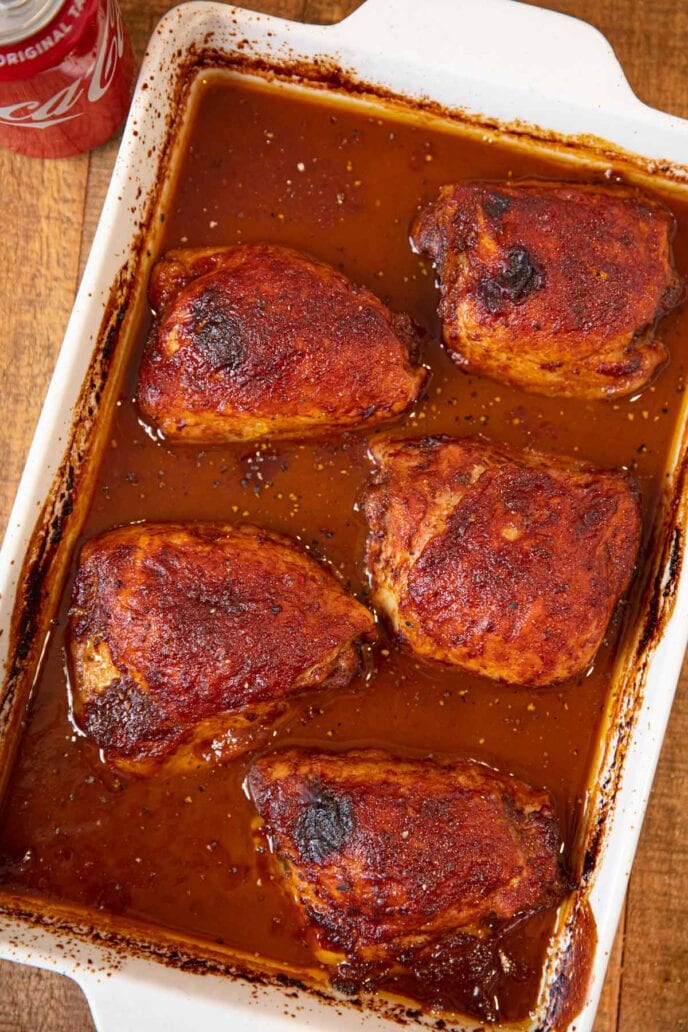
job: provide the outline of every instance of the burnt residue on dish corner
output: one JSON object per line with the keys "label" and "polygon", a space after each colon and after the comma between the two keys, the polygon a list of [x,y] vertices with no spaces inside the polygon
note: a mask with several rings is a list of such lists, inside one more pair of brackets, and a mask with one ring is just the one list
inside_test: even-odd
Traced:
{"label": "burnt residue on dish corner", "polygon": [[582,895],[575,901],[565,935],[567,948],[559,955],[554,975],[548,987],[548,1006],[543,1027],[550,1032],[564,1032],[582,1009],[586,1002],[590,977],[593,967],[597,935],[594,917],[587,899]]}
{"label": "burnt residue on dish corner", "polygon": [[644,606],[644,619],[636,650],[637,662],[645,658],[647,654],[659,641],[672,614],[685,548],[685,514],[680,511],[685,504],[688,481],[688,447],[684,447],[680,461],[672,481],[672,495],[665,507],[665,517],[658,536],[658,545],[651,550],[657,557],[649,595]]}

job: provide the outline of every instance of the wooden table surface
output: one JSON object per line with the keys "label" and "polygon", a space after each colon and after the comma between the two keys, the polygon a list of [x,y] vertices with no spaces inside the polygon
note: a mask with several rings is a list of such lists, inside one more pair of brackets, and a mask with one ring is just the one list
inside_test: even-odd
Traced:
{"label": "wooden table surface", "polygon": [[[5,457],[0,470],[0,533],[4,531],[19,478],[90,245],[118,145],[117,138],[92,154],[61,161],[34,161],[0,151],[0,385],[5,415],[0,426],[0,445]],[[688,731],[688,661],[684,668],[651,799],[595,1028],[596,1032],[680,1032],[688,1029],[688,998],[684,973],[688,957],[688,894],[682,883],[688,876],[688,753],[682,746]],[[541,5],[589,20],[610,39],[633,87],[644,102],[688,118],[688,77],[685,70],[688,45],[688,0],[539,0]],[[0,961],[0,1032],[85,1032],[94,1028],[83,996],[74,982],[56,975]],[[359,6],[360,0],[248,0],[244,6],[302,21],[334,22]],[[178,0],[119,0],[136,48],[140,54],[158,18]]]}

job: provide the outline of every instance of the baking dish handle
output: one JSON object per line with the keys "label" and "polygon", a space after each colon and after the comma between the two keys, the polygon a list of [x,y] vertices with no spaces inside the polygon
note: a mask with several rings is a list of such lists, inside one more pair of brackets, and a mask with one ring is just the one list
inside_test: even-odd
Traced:
{"label": "baking dish handle", "polygon": [[377,40],[382,54],[394,53],[395,60],[411,65],[422,64],[431,76],[433,65],[449,65],[462,78],[519,87],[562,102],[628,112],[629,108],[644,107],[633,92],[608,40],[591,25],[576,18],[510,0],[403,0],[367,0],[334,29],[344,50],[349,42],[359,51],[363,42],[369,47]]}
{"label": "baking dish handle", "polygon": [[200,977],[198,973],[170,967],[142,958],[122,957],[118,967],[80,966],[71,973],[86,996],[97,1032],[189,1032],[198,1028],[208,1032],[256,1032],[293,1032],[296,1027],[331,1032],[385,1032],[391,1027],[385,1017],[372,1011],[365,1014],[356,1009],[334,1007],[306,994],[294,1000],[294,990],[269,983],[253,982],[207,973]]}
{"label": "baking dish handle", "polygon": [[[188,1032],[192,1029],[218,1030],[231,1027],[231,1032],[240,1032],[255,1028],[255,1016],[244,1024],[240,1010],[234,1008],[235,1001],[218,992],[215,984],[219,980],[213,977],[203,978],[153,964],[138,976],[131,977],[128,973],[114,969],[110,978],[106,973],[75,972],[75,976],[87,999],[96,1032],[141,1032],[146,1029],[161,1032]],[[127,968],[132,963],[125,961]]]}

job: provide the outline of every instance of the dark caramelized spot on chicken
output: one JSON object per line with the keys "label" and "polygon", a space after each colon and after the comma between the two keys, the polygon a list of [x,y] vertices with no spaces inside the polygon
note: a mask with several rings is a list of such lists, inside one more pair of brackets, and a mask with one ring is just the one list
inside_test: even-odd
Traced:
{"label": "dark caramelized spot on chicken", "polygon": [[184,735],[184,729],[149,692],[142,690],[133,678],[126,676],[114,680],[101,691],[95,694],[83,711],[83,731],[98,747],[126,755],[138,752],[143,738],[155,748],[167,748]]}
{"label": "dark caramelized spot on chicken", "polygon": [[520,183],[463,182],[442,187],[439,199],[422,210],[411,229],[415,246],[437,265],[441,283],[440,314],[445,342],[456,361],[466,368],[534,392],[595,398],[632,393],[645,386],[666,359],[666,347],[654,337],[657,320],[681,300],[684,286],[673,265],[671,242],[674,231],[673,215],[658,202],[630,188],[524,181]]}
{"label": "dark caramelized spot on chicken", "polygon": [[377,467],[364,502],[369,525],[368,558],[375,601],[400,637],[419,653],[508,683],[542,685],[565,681],[583,672],[594,658],[616,604],[630,581],[640,540],[639,494],[630,476],[550,456],[496,447],[478,439],[441,438],[414,440],[379,439],[371,448]]}
{"label": "dark caramelized spot on chicken", "polygon": [[475,762],[407,761],[376,750],[322,753],[294,749],[270,754],[253,763],[247,783],[291,893],[314,932],[316,949],[340,952],[366,961],[400,959],[404,952],[428,945],[460,930],[479,935],[492,925],[557,903],[565,887],[559,865],[560,836],[550,796]]}
{"label": "dark caramelized spot on chicken", "polygon": [[228,759],[263,739],[278,719],[288,714],[288,702],[308,689],[345,687],[360,668],[359,644],[375,636],[373,616],[342,589],[330,574],[289,539],[254,527],[217,524],[148,524],[116,529],[86,543],[82,551],[70,612],[69,641],[75,677],[75,714],[85,734],[103,751],[107,762],[138,773]]}
{"label": "dark caramelized spot on chicken", "polygon": [[533,292],[543,288],[545,281],[545,273],[532,257],[525,247],[516,246],[507,252],[503,261],[495,274],[479,282],[477,288],[479,295],[489,311],[495,313],[501,310],[505,303],[517,304],[525,300]]}
{"label": "dark caramelized spot on chicken", "polygon": [[347,796],[338,797],[325,790],[319,790],[317,786],[308,800],[295,828],[295,840],[302,855],[307,860],[322,863],[331,854],[342,848],[353,831],[353,809],[351,799]]}
{"label": "dark caramelized spot on chicken", "polygon": [[246,357],[246,347],[243,336],[241,323],[233,312],[226,295],[217,288],[207,287],[203,294],[194,300],[190,307],[190,331],[194,336],[198,350],[204,362],[208,364],[212,373],[223,371],[232,373],[240,368]]}
{"label": "dark caramelized spot on chicken", "polygon": [[421,394],[428,377],[427,370],[415,364],[420,344],[420,331],[406,315],[392,313],[373,293],[355,286],[333,268],[290,249],[274,245],[260,244],[225,248],[171,251],[155,265],[149,286],[150,301],[157,315],[139,373],[138,404],[145,418],[171,438],[199,442],[228,441],[313,434],[377,424],[400,416]]}
{"label": "dark caramelized spot on chicken", "polygon": [[510,200],[502,194],[496,192],[486,195],[483,201],[483,208],[486,214],[492,219],[496,220],[508,210],[510,206]]}

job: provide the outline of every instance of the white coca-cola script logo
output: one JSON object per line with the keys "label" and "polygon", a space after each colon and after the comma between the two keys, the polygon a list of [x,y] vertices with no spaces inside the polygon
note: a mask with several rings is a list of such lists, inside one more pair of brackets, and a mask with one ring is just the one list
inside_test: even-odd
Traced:
{"label": "white coca-cola script logo", "polygon": [[114,80],[118,63],[124,51],[124,31],[121,16],[115,0],[107,0],[103,32],[93,69],[45,101],[23,101],[0,108],[0,123],[8,125],[18,125],[36,129],[45,129],[74,119],[84,114],[83,110],[73,110],[86,90],[88,102],[94,103],[103,97]]}
{"label": "white coca-cola script logo", "polygon": [[106,20],[100,46],[88,89],[88,100],[93,103],[99,100],[108,90],[115,76],[119,60],[122,56],[124,48],[124,31],[121,16],[116,3],[111,0],[107,0],[106,11]]}

